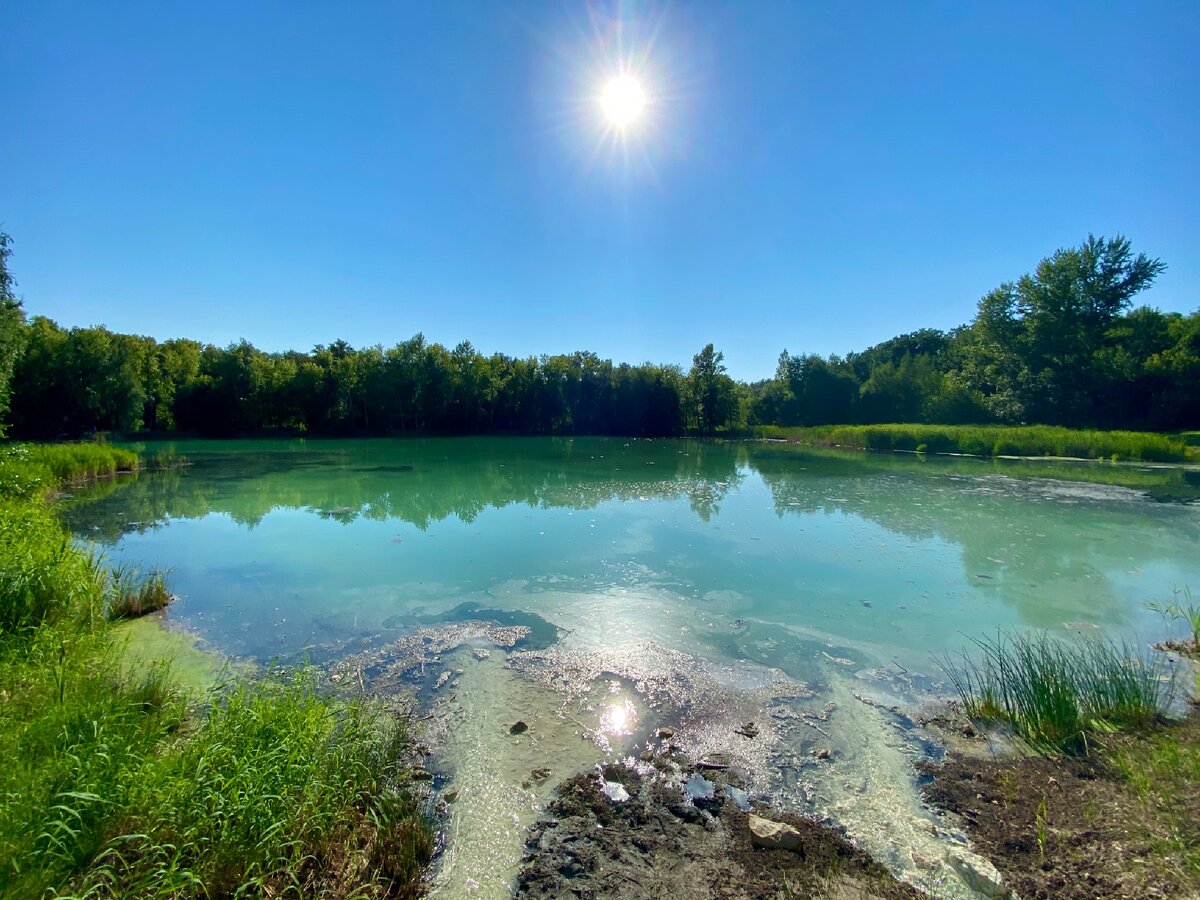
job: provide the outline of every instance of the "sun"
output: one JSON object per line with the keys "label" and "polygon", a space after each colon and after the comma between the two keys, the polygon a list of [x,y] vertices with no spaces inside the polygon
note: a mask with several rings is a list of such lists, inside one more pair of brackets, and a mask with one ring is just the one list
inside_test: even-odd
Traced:
{"label": "sun", "polygon": [[600,96],[601,107],[609,122],[618,129],[624,129],[634,122],[641,114],[646,104],[646,95],[640,82],[628,73],[624,73],[609,81],[605,86]]}

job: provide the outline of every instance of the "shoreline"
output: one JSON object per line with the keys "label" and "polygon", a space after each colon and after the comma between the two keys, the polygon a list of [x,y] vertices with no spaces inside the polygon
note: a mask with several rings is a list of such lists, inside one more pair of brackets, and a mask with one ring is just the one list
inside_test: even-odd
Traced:
{"label": "shoreline", "polygon": [[[544,769],[541,810],[522,831],[523,849],[515,877],[516,896],[547,899],[567,892],[586,897],[742,898],[776,896],[799,890],[803,896],[919,897],[924,895],[865,850],[837,821],[796,814],[753,796],[751,778],[742,767],[692,758],[673,741],[674,729],[665,725],[637,756],[606,757],[597,750],[598,762],[571,772],[559,767],[554,788]],[[1165,897],[1177,895],[1171,881],[1137,865],[1144,852],[1121,841],[1129,831],[1097,830],[1087,804],[1102,795],[1113,805],[1123,797],[1120,774],[1094,760],[1049,759],[1020,752],[1002,737],[977,731],[952,712],[930,718],[914,714],[909,731],[935,742],[945,756],[914,760],[914,777],[927,780],[920,791],[944,834],[963,836],[943,858],[918,860],[935,868],[949,865],[964,882],[960,888],[933,889],[930,896],[1064,896]],[[441,741],[428,727],[440,698],[436,694],[413,709],[427,722],[419,737],[425,751],[422,776],[442,849],[425,875],[429,880],[456,848],[448,832],[463,786],[444,766]],[[441,689],[457,691],[464,664],[453,650],[466,648],[480,664],[522,637],[487,625],[477,633],[469,625],[461,643],[441,646],[451,678]],[[755,846],[749,816],[788,824],[801,834],[793,850]],[[1188,718],[1164,725],[1163,731],[1200,744],[1200,708],[1192,700]],[[374,697],[372,679],[331,678],[334,688]],[[156,616],[144,620],[147,626],[187,639]],[[391,690],[413,690],[394,668]],[[1152,738],[1119,736],[1115,740],[1134,747]],[[434,896],[458,896],[434,882]],[[1053,835],[1037,844],[1039,826]],[[429,634],[417,638],[421,646],[430,646]],[[618,784],[631,799],[620,800]],[[481,642],[494,648],[483,656]]]}

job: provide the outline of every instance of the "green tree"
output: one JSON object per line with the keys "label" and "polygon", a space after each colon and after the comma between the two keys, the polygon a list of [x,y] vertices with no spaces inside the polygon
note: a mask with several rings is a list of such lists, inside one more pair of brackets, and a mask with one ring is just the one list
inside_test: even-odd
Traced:
{"label": "green tree", "polygon": [[713,344],[709,343],[695,356],[688,377],[688,393],[690,402],[692,426],[704,433],[713,433],[720,427],[729,425],[738,413],[738,402],[734,382],[726,373],[722,352],[716,351]]}
{"label": "green tree", "polygon": [[8,267],[8,259],[11,253],[11,240],[8,234],[0,231],[0,437],[5,436],[11,396],[11,382],[17,362],[24,349],[26,333],[25,316],[20,302],[13,291],[15,284]]}
{"label": "green tree", "polygon": [[1112,339],[1112,327],[1137,294],[1151,285],[1166,265],[1143,254],[1133,255],[1129,241],[1121,235],[1109,240],[1089,235],[1079,248],[1062,249],[1042,261],[1034,272],[991,291],[981,300],[971,335],[964,340],[964,371],[970,385],[978,391],[993,414],[1003,421],[1035,421],[1050,424],[1085,425],[1091,418],[1098,375],[1095,361]]}

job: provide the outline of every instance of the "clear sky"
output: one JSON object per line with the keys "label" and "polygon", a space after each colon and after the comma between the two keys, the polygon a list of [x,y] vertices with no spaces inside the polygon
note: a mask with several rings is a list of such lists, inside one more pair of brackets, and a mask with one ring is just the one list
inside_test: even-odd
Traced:
{"label": "clear sky", "polygon": [[[586,349],[620,361],[689,362],[704,342],[715,341],[735,377],[753,379],[772,374],[779,351],[844,353],[919,327],[951,328],[970,319],[981,294],[1084,235],[1120,233],[1170,267],[1144,300],[1166,310],[1192,311],[1200,296],[1200,2],[1075,3],[549,2],[78,2],[0,3],[0,228],[14,237],[12,268],[28,311],[60,322],[225,344],[243,337],[266,350],[304,349],[342,337],[356,346],[394,343],[421,331],[432,340],[521,356]],[[606,125],[597,97],[622,66],[640,78],[649,102],[622,137]]]}

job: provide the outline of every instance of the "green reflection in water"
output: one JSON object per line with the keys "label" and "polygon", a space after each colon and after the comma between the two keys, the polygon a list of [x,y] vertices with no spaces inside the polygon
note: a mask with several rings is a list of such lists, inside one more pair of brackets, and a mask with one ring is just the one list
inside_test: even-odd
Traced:
{"label": "green reflection in water", "polygon": [[67,501],[65,514],[77,534],[110,544],[113,555],[173,570],[174,588],[183,598],[169,613],[225,651],[265,659],[306,653],[319,658],[393,637],[416,623],[459,617],[465,603],[536,617],[550,628],[591,629],[613,642],[645,637],[718,658],[748,658],[806,678],[814,645],[860,665],[892,660],[928,671],[929,656],[995,627],[1061,627],[1079,621],[1119,636],[1154,637],[1161,625],[1143,605],[1168,597],[1174,586],[1199,585],[1200,509],[1080,479],[1125,483],[1162,498],[1188,495],[1196,474],[1188,471],[838,453],[762,443],[513,438],[505,439],[183,442],[171,446],[192,461],[190,468],[141,475],[117,491],[107,486]]}

